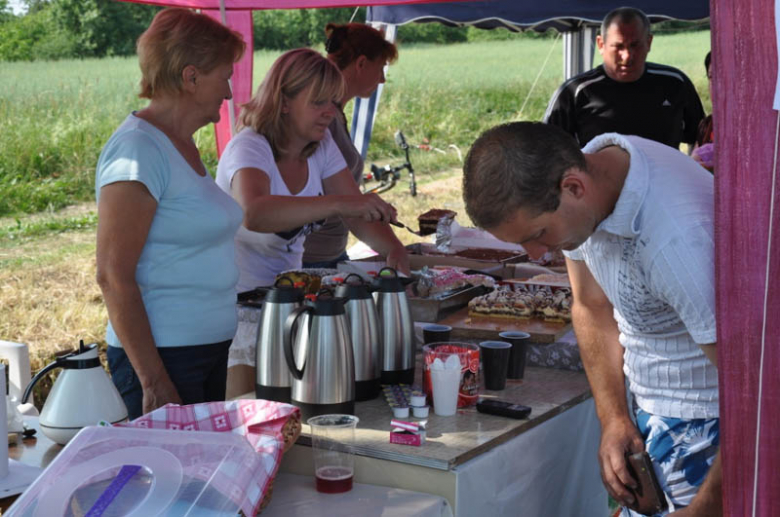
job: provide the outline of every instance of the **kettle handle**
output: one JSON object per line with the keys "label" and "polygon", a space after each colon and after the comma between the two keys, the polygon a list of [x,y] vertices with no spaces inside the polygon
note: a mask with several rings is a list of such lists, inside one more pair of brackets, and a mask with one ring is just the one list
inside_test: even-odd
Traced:
{"label": "kettle handle", "polygon": [[33,388],[37,382],[52,370],[63,366],[62,363],[66,358],[62,357],[57,359],[53,362],[46,366],[37,373],[32,379],[25,389],[22,397],[21,404],[26,404],[29,397],[32,392]]}
{"label": "kettle handle", "polygon": [[283,345],[285,357],[289,369],[294,378],[301,381],[306,364],[303,364],[303,368],[299,370],[296,365],[292,346],[293,338],[293,331],[300,315],[305,312],[313,312],[314,308],[310,306],[304,305],[293,309],[287,317],[284,325],[283,336]]}

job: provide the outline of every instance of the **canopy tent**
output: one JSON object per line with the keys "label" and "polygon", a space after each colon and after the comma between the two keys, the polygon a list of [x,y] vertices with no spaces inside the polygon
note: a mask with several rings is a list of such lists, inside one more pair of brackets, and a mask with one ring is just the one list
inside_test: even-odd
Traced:
{"label": "canopy tent", "polygon": [[[370,7],[365,21],[379,28],[385,28],[386,34],[391,41],[396,32],[395,27],[402,24],[435,22],[460,27],[472,26],[483,29],[503,28],[515,32],[526,30],[543,31],[554,29],[563,34],[563,77],[567,79],[592,68],[596,34],[605,15],[612,9],[626,4],[620,0],[595,0],[587,2],[580,0],[552,0],[548,2],[527,2],[516,0],[489,0],[485,1],[465,1],[423,5],[394,5]],[[707,0],[691,0],[684,2],[673,0],[634,0],[631,5],[647,13],[652,23],[674,19],[685,20],[699,20],[709,17],[709,5]],[[383,89],[381,85],[369,100],[355,99],[351,132],[355,145],[365,159],[371,136],[376,108]]]}
{"label": "canopy tent", "polygon": [[[523,2],[515,0],[494,0],[490,1],[472,1],[426,5],[401,5],[372,7],[368,9],[367,21],[371,22],[398,25],[414,22],[420,23],[435,22],[458,27],[472,26],[484,29],[504,28],[511,31],[533,30],[542,32],[552,28],[563,33],[568,50],[565,55],[564,77],[568,78],[590,68],[593,54],[592,44],[582,48],[574,35],[584,33],[591,42],[605,15],[611,10],[625,4],[620,1],[597,0],[586,2],[579,0],[556,0],[549,2]],[[707,0],[693,0],[686,2],[667,0],[636,0],[630,4],[647,13],[653,23],[672,19],[689,20],[703,19],[709,17],[709,6]]]}
{"label": "canopy tent", "polygon": [[[780,143],[780,113],[772,108],[778,69],[778,48],[772,44],[780,11],[780,1],[744,0],[737,2],[713,2],[711,11],[713,51],[713,103],[716,132],[716,277],[718,292],[718,347],[722,437],[724,515],[772,516],[780,506],[780,471],[775,466],[780,458],[780,428],[776,424],[780,390],[780,319],[769,317],[780,312],[780,255],[775,251],[780,244],[776,228],[780,226],[780,212],[774,209],[777,192],[777,154]],[[227,22],[234,27],[229,9],[239,9],[251,31],[250,9],[353,6],[353,1],[325,0],[225,0]],[[145,3],[218,10],[220,0],[152,0]],[[403,3],[398,0],[372,2],[365,0],[360,5]],[[251,52],[249,68],[247,92],[251,92]],[[565,0],[565,5],[589,2]],[[658,12],[651,6],[643,6],[649,12]],[[513,3],[497,0],[488,4]],[[636,1],[635,5],[642,7],[645,2]]]}

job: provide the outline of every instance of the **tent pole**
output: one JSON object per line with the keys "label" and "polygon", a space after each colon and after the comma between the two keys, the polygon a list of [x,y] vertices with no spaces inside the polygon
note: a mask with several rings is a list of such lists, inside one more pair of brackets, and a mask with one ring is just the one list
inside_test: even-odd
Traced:
{"label": "tent pole", "polygon": [[594,46],[597,27],[579,25],[575,30],[563,32],[563,39],[564,43],[563,50],[563,69],[564,81],[569,79],[592,68],[595,45]]}
{"label": "tent pole", "polygon": [[[235,127],[235,114],[234,103],[232,95],[233,90],[233,86],[232,77],[228,80],[231,93],[231,97],[228,101],[228,111],[230,126],[230,133],[231,139],[234,135]],[[219,0],[219,6],[220,14],[223,25],[228,26],[226,15],[225,0]],[[251,46],[250,51],[251,53]]]}

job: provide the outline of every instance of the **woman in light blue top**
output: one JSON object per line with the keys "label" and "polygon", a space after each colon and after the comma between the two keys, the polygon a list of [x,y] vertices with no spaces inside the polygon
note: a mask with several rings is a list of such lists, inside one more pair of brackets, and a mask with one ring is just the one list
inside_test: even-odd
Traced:
{"label": "woman in light blue top", "polygon": [[110,316],[107,332],[109,368],[132,419],[168,403],[192,403],[224,399],[228,349],[236,328],[235,289],[238,273],[235,263],[233,238],[242,220],[242,211],[236,202],[217,187],[202,162],[192,136],[200,127],[219,121],[222,102],[232,97],[228,81],[246,46],[239,35],[209,17],[182,9],[166,9],[157,14],[148,30],[138,39],[138,53],[142,75],[140,96],[151,100],[147,107],[129,115],[108,141],[99,158],[96,175],[96,196],[98,200],[97,277]]}

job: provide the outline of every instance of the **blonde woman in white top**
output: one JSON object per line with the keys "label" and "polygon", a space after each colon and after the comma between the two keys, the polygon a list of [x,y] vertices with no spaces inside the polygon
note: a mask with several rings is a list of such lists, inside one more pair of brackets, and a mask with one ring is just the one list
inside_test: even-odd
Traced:
{"label": "blonde woman in white top", "polygon": [[[275,276],[282,271],[301,267],[304,238],[327,218],[340,218],[358,238],[386,257],[388,265],[409,274],[409,260],[406,250],[387,224],[396,218],[396,210],[375,194],[365,195],[361,193],[331,135],[328,127],[338,112],[337,102],[344,95],[344,81],[336,65],[313,50],[297,49],[285,53],[275,61],[253,98],[243,109],[239,119],[240,131],[227,146],[218,166],[217,184],[232,195],[244,211],[244,222],[236,236],[236,259],[239,269],[238,291],[272,284]],[[239,332],[231,345],[228,378],[228,396],[254,390],[255,371],[253,363],[255,342]]]}
{"label": "blonde woman in white top", "polygon": [[277,273],[301,265],[304,237],[326,218],[341,217],[350,230],[361,240],[386,257],[389,265],[409,273],[408,253],[387,224],[396,218],[396,210],[377,195],[362,195],[327,129],[338,112],[337,102],[343,96],[344,81],[336,65],[311,49],[297,49],[285,53],[276,60],[253,98],[242,110],[239,124],[241,131],[228,145],[218,165],[217,183],[238,201],[245,213],[243,226],[236,238],[240,276],[238,288],[243,289],[269,284]]}

